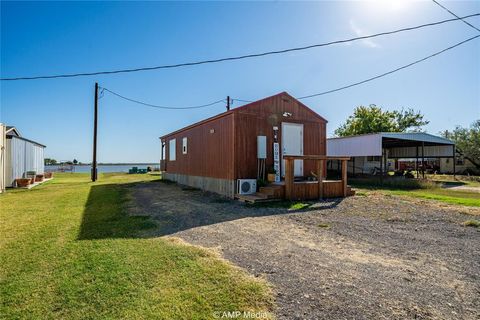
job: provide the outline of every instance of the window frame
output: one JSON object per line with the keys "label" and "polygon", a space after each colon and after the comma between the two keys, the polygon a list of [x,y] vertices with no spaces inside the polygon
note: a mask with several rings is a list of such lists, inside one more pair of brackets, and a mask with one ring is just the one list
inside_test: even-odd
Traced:
{"label": "window frame", "polygon": [[188,153],[188,139],[187,137],[183,137],[182,140],[182,154],[184,154],[184,155]]}
{"label": "window frame", "polygon": [[[176,139],[174,138],[169,140],[169,154],[168,152],[169,159],[167,160],[172,161],[176,161]],[[173,149],[172,147],[173,145]],[[173,158],[172,156],[173,154]]]}

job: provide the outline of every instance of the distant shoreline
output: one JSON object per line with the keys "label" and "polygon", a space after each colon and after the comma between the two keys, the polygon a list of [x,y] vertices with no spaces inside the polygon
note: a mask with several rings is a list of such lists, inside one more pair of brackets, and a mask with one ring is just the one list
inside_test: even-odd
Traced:
{"label": "distant shoreline", "polygon": [[[161,163],[99,163],[96,165],[107,165],[112,166],[119,165],[117,166],[134,165],[158,165]],[[91,163],[82,163],[80,164],[72,164],[70,165],[77,166],[82,166],[91,165]],[[45,165],[48,166],[57,166],[61,165],[59,162],[58,164],[50,165]]]}

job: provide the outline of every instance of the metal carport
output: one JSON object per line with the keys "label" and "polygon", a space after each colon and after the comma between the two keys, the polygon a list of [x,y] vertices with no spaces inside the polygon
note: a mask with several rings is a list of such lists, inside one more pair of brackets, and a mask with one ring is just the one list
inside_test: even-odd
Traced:
{"label": "metal carport", "polygon": [[[386,174],[387,159],[415,158],[415,167],[418,177],[418,163],[420,158],[423,170],[425,158],[455,158],[455,143],[445,138],[421,132],[407,133],[389,133],[377,133],[345,137],[331,138],[327,139],[327,155],[333,157],[348,156],[352,158],[351,168],[355,175],[355,157],[380,157],[380,175]],[[455,161],[453,161],[454,173],[455,175]]]}

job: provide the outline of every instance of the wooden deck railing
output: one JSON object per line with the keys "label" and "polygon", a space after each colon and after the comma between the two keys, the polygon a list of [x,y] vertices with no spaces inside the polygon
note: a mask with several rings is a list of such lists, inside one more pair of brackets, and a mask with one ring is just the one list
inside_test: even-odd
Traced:
{"label": "wooden deck railing", "polygon": [[295,192],[294,173],[294,160],[314,160],[316,163],[316,171],[318,187],[314,189],[318,190],[318,199],[322,199],[324,194],[324,168],[326,168],[326,160],[340,160],[341,162],[342,173],[341,184],[342,188],[340,196],[346,197],[348,192],[347,187],[347,161],[351,159],[348,157],[331,157],[319,155],[306,155],[302,156],[284,156],[285,164],[285,197],[290,200],[294,199]]}

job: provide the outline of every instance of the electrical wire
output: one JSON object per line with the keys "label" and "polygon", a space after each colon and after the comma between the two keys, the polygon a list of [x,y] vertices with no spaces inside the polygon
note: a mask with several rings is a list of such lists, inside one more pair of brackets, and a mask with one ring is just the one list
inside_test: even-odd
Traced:
{"label": "electrical wire", "polygon": [[232,101],[237,101],[246,103],[250,103],[254,101],[245,100],[241,99],[233,98]]}
{"label": "electrical wire", "polygon": [[[334,89],[318,93],[308,95],[300,97],[297,97],[297,99],[305,99],[318,96],[325,95],[331,93],[340,91],[372,81],[391,74],[396,72],[407,68],[424,61],[434,57],[468,42],[480,37],[480,35],[475,36],[465,40],[442,50],[421,59],[415,61],[406,65],[399,67],[395,69],[381,74],[364,80]],[[253,101],[237,99],[236,98],[233,100],[245,102],[249,103]]]}
{"label": "electrical wire", "polygon": [[[296,98],[300,100],[324,95],[331,93],[340,91],[372,81],[394,73],[412,66],[422,62],[439,55],[445,52],[455,48],[480,37],[480,35],[478,35],[467,39],[448,47],[423,58],[402,66],[395,69],[370,78],[334,89],[318,93],[308,95]],[[129,101],[143,105],[156,108],[167,109],[192,109],[208,107],[221,102],[226,102],[226,99],[222,99],[208,104],[198,106],[182,107],[172,107],[160,106],[142,102],[140,101],[125,97],[106,88],[102,87],[102,91],[106,91],[116,96]],[[232,101],[238,101],[248,103],[252,102],[252,101],[234,98],[233,97]]]}
{"label": "electrical wire", "polygon": [[446,7],[441,4],[437,1],[436,0],[432,0],[432,1],[443,9],[445,10],[452,15],[459,19],[464,23],[470,27],[480,32],[480,29],[475,26],[462,18],[461,18],[456,14],[450,10]]}
{"label": "electrical wire", "polygon": [[390,71],[381,74],[355,83],[338,88],[326,91],[297,98],[298,99],[305,99],[318,96],[324,95],[335,92],[347,89],[356,86],[372,81],[391,74],[396,72],[407,68],[434,57],[468,42],[480,37],[480,35],[472,37],[458,43],[435,53],[421,59],[415,61],[406,65],[402,66]]}
{"label": "electrical wire", "polygon": [[226,99],[223,99],[212,102],[207,104],[194,106],[180,107],[173,107],[157,105],[152,104],[129,98],[112,91],[106,88],[102,87],[102,89],[116,96],[125,100],[153,108],[164,109],[178,110],[195,109],[203,108],[211,106],[226,101]]}
{"label": "electrical wire", "polygon": [[215,63],[245,59],[285,53],[310,49],[345,43],[399,33],[442,24],[454,21],[461,20],[472,17],[479,16],[480,12],[462,17],[434,22],[395,30],[391,31],[378,33],[370,35],[357,37],[352,38],[305,46],[265,52],[216,59],[165,65],[127,69],[91,72],[64,74],[36,76],[10,77],[0,78],[0,81],[8,81],[31,80],[44,79],[65,78],[100,75],[104,75],[135,72],[156,70],[163,69],[168,69],[206,64]]}

